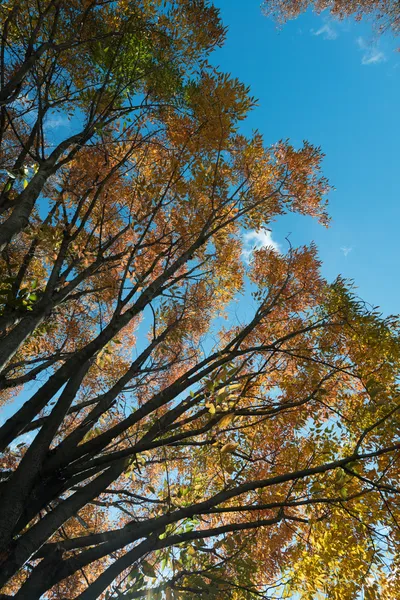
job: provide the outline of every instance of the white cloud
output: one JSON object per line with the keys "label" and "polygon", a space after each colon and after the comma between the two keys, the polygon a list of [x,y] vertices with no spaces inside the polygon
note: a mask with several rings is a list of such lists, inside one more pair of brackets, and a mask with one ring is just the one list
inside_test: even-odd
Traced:
{"label": "white cloud", "polygon": [[363,56],[362,60],[362,64],[365,65],[373,64],[382,62],[386,60],[385,54],[381,51],[375,49]]}
{"label": "white cloud", "polygon": [[62,127],[69,127],[70,123],[68,118],[64,115],[54,114],[55,115],[52,115],[46,120],[46,124],[49,129],[56,129]]}
{"label": "white cloud", "polygon": [[245,233],[243,237],[244,244],[243,255],[246,261],[247,262],[251,262],[253,251],[265,247],[270,247],[280,253],[280,246],[276,241],[272,239],[272,234],[270,230],[266,229],[261,229],[257,231],[255,230]]}
{"label": "white cloud", "polygon": [[386,61],[386,54],[375,45],[368,44],[363,37],[357,37],[357,44],[360,50],[362,50],[363,54],[361,61],[363,65],[368,65],[377,64]]}
{"label": "white cloud", "polygon": [[341,247],[341,251],[342,251],[345,257],[349,256],[347,255],[354,249],[351,247]]}
{"label": "white cloud", "polygon": [[326,24],[316,31],[312,29],[311,28],[311,33],[316,36],[323,36],[323,39],[328,40],[333,40],[337,39],[338,35],[338,34],[332,26],[328,23],[326,23]]}

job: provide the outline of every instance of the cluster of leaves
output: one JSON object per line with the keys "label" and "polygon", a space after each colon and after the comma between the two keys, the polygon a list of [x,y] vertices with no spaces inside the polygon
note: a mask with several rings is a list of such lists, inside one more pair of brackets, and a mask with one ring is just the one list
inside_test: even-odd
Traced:
{"label": "cluster of leaves", "polygon": [[397,0],[263,0],[262,7],[266,14],[274,17],[281,23],[297,17],[309,8],[313,9],[318,13],[328,10],[333,17],[341,19],[354,17],[358,20],[367,17],[373,18],[378,27],[381,32],[388,30],[398,36],[400,29],[400,8]]}

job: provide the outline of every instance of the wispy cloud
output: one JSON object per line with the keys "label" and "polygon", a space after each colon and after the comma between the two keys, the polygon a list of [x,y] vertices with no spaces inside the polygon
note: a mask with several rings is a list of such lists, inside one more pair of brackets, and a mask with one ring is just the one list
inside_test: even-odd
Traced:
{"label": "wispy cloud", "polygon": [[377,47],[377,45],[372,45],[367,42],[363,37],[358,37],[356,41],[359,48],[363,53],[361,61],[363,65],[369,65],[378,64],[386,61],[386,56],[384,52]]}
{"label": "wispy cloud", "polygon": [[46,120],[46,124],[49,129],[56,129],[62,127],[68,127],[70,126],[70,122],[67,116],[55,114],[53,115],[52,115]]}
{"label": "wispy cloud", "polygon": [[328,40],[336,40],[339,34],[337,32],[330,23],[325,23],[322,27],[317,30],[311,29],[311,33],[315,36],[323,36],[323,39]]}
{"label": "wispy cloud", "polygon": [[371,51],[364,55],[362,59],[362,63],[363,65],[367,65],[379,63],[385,61],[386,59],[385,53],[376,49],[372,49]]}
{"label": "wispy cloud", "polygon": [[274,240],[273,240],[271,231],[267,229],[261,229],[257,231],[256,230],[245,233],[243,237],[244,244],[243,255],[246,261],[247,262],[251,262],[253,252],[261,248],[266,247],[270,247],[280,253],[280,247],[278,243]]}
{"label": "wispy cloud", "polygon": [[345,257],[347,257],[350,252],[352,252],[353,248],[351,247],[341,247],[341,251],[342,251]]}

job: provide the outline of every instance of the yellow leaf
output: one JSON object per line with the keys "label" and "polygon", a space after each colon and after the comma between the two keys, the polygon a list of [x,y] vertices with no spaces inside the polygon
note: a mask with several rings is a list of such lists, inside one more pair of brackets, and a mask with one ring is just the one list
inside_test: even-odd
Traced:
{"label": "yellow leaf", "polygon": [[234,419],[235,414],[229,414],[227,415],[226,415],[220,420],[219,425],[222,428],[224,428],[230,425]]}
{"label": "yellow leaf", "polygon": [[231,453],[235,451],[238,448],[239,444],[232,442],[230,442],[226,444],[221,448],[221,454]]}

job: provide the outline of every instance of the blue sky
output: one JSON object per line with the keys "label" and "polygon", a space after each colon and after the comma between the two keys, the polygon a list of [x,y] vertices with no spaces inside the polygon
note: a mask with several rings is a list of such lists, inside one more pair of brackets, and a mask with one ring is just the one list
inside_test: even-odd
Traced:
{"label": "blue sky", "polygon": [[375,305],[379,305],[385,314],[400,312],[400,286],[398,253],[400,217],[400,171],[398,145],[400,137],[399,101],[400,97],[400,53],[395,51],[399,43],[387,36],[375,41],[369,23],[336,22],[323,15],[305,14],[278,30],[273,22],[261,14],[260,0],[215,0],[225,25],[229,27],[225,46],[214,54],[213,62],[251,87],[251,92],[258,100],[258,106],[250,115],[243,127],[245,133],[258,128],[268,144],[288,138],[297,146],[305,139],[322,147],[325,154],[324,173],[336,189],[330,196],[331,227],[327,230],[311,219],[292,215],[283,218],[272,225],[274,239],[284,247],[288,232],[293,245],[315,241],[318,245],[325,275],[331,280],[338,274],[354,279],[362,298]]}

